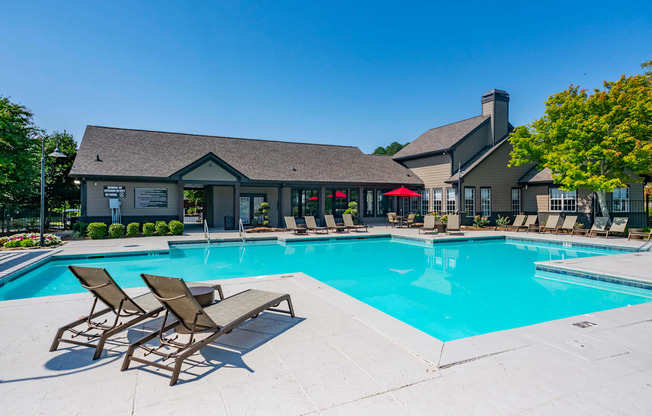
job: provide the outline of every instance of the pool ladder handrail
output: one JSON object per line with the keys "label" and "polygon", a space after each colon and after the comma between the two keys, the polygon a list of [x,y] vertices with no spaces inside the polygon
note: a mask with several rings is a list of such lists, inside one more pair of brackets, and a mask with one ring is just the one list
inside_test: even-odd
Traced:
{"label": "pool ladder handrail", "polygon": [[239,225],[238,227],[239,231],[239,235],[241,238],[243,243],[246,243],[246,239],[244,225],[242,219],[239,219]]}
{"label": "pool ladder handrail", "polygon": [[211,238],[209,229],[208,225],[207,220],[204,220],[204,237],[209,245],[211,242]]}

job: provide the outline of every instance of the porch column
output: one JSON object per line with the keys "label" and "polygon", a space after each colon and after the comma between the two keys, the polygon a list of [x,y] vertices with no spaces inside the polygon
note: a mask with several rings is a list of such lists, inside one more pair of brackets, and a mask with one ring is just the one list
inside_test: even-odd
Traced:
{"label": "porch column", "polygon": [[358,220],[360,224],[363,224],[364,202],[364,195],[363,193],[364,189],[363,187],[359,187],[359,191],[358,212]]}
{"label": "porch column", "polygon": [[320,224],[321,226],[325,226],[325,221],[324,217],[325,213],[325,208],[326,188],[322,185],[319,189],[319,204],[320,220]]}
{"label": "porch column", "polygon": [[239,203],[240,195],[240,182],[236,182],[234,186],[234,229],[239,229],[240,211],[240,207]]}
{"label": "porch column", "polygon": [[284,228],[284,213],[283,209],[284,209],[283,205],[284,189],[286,189],[282,186],[278,186],[278,218],[277,223],[279,228]]}
{"label": "porch column", "polygon": [[398,215],[399,215],[398,210],[398,198],[400,197],[392,197],[393,199],[393,211]]}
{"label": "porch column", "polygon": [[178,186],[177,198],[179,202],[178,213],[178,220],[182,222],[183,224],[184,220],[184,189],[185,183],[179,180],[177,184]]}

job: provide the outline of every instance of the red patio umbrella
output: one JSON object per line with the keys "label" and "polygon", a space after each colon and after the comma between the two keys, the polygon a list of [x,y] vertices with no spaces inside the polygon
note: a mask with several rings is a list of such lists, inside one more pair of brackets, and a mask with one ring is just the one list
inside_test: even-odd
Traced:
{"label": "red patio umbrella", "polygon": [[421,197],[422,195],[416,192],[410,190],[402,186],[402,187],[398,188],[394,190],[383,194],[384,195],[388,196],[407,197]]}
{"label": "red patio umbrella", "polygon": [[[338,191],[336,191],[335,196],[337,198],[346,198],[346,194],[342,192]],[[314,197],[308,198],[308,201],[311,201],[318,200],[318,197],[316,196],[312,196]],[[332,198],[332,195],[333,194],[325,196],[328,198]]]}

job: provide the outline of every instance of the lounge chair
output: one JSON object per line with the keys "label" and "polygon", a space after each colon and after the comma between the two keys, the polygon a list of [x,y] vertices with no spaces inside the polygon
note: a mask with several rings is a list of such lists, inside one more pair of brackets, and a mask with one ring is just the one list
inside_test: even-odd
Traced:
{"label": "lounge chair", "polygon": [[511,225],[505,225],[504,229],[505,231],[514,229],[518,231],[518,227],[522,226],[524,221],[525,221],[525,215],[523,214],[518,214]]}
{"label": "lounge chair", "polygon": [[647,233],[641,230],[634,230],[630,229],[628,237],[628,240],[630,240],[632,236],[638,236],[643,237],[643,239],[651,240],[652,238],[652,230],[651,228],[649,233]]}
{"label": "lounge chair", "polygon": [[349,232],[349,230],[347,226],[341,225],[336,224],[335,220],[333,216],[334,215],[325,215],[324,218],[325,218],[326,226],[329,230],[334,230],[337,232]]}
{"label": "lounge chair", "polygon": [[299,227],[297,226],[295,218],[292,216],[285,216],[284,218],[286,226],[286,230],[293,231],[295,235],[296,234],[306,234],[308,233],[308,229],[304,227]]}
{"label": "lounge chair", "polygon": [[395,212],[388,212],[387,215],[388,223],[393,227],[395,227],[398,223],[399,225],[399,220],[397,219],[396,214]]}
{"label": "lounge chair", "polygon": [[351,214],[343,214],[342,218],[344,222],[344,226],[348,228],[348,229],[352,229],[358,232],[364,229],[365,232],[368,232],[368,226],[364,224],[354,224]]}
{"label": "lounge chair", "polygon": [[548,231],[557,233],[558,229],[560,217],[560,216],[556,214],[552,215],[549,215],[546,221],[545,225],[541,226],[539,231],[540,233],[544,233]]}
{"label": "lounge chair", "polygon": [[557,228],[557,229],[556,233],[563,232],[567,232],[572,233],[573,230],[577,221],[578,216],[566,216],[561,226]]}
{"label": "lounge chair", "polygon": [[[202,308],[193,297],[183,279],[140,274],[155,298],[162,304],[166,311],[160,329],[131,344],[125,357],[121,371],[127,370],[132,360],[172,372],[170,385],[176,385],[183,361],[219,337],[230,332],[235,328],[249,319],[257,317],[261,312],[268,310],[295,315],[290,295],[250,289],[231,296],[215,304]],[[166,333],[176,327],[181,332],[189,333],[188,341],[184,343],[176,340],[178,336],[165,337]],[[144,345],[156,337],[161,345],[154,347]],[[288,311],[274,308],[284,301],[288,304]],[[145,356],[141,357],[133,356],[137,348],[145,350]],[[203,339],[195,340],[195,336],[198,332],[211,334]],[[174,366],[166,365],[160,362],[169,359],[174,360]],[[163,358],[161,359],[145,359],[148,354]],[[168,323],[170,313],[175,318]],[[166,347],[169,351],[160,351]]]}
{"label": "lounge chair", "polygon": [[463,235],[463,234],[460,229],[460,220],[459,215],[454,215],[450,214],[452,215],[448,215],[446,229],[446,233],[449,234],[456,234]]}
{"label": "lounge chair", "polygon": [[414,225],[416,217],[416,214],[414,213],[410,213],[407,217],[405,223],[406,224],[409,229],[410,227],[410,226]]}
{"label": "lounge chair", "polygon": [[538,216],[533,214],[534,215],[528,215],[525,221],[521,226],[517,227],[517,231],[523,230],[528,231],[534,227],[538,230],[538,226],[536,226],[537,220],[538,220]]}
{"label": "lounge chair", "polygon": [[628,217],[617,217],[613,219],[612,225],[611,225],[608,230],[599,230],[591,231],[590,236],[604,234],[606,239],[611,234],[620,234],[624,236],[628,221]]}
{"label": "lounge chair", "polygon": [[426,215],[425,217],[424,215],[424,220],[423,227],[419,228],[419,234],[424,233],[433,232],[438,235],[438,230],[436,224],[435,217],[430,215]]}
{"label": "lounge chair", "polygon": [[306,226],[308,231],[310,232],[311,231],[317,234],[318,233],[324,233],[328,234],[328,228],[326,227],[318,227],[315,220],[314,216],[305,216],[304,218],[306,222]]}
{"label": "lounge chair", "polygon": [[570,235],[581,234],[585,234],[587,237],[591,235],[592,232],[605,231],[609,220],[609,218],[605,217],[596,217],[592,226],[590,229],[580,229],[574,228]]}
{"label": "lounge chair", "polygon": [[[78,279],[82,286],[94,296],[93,304],[89,315],[79,319],[59,328],[50,349],[51,352],[56,350],[61,342],[87,347],[96,349],[92,360],[98,359],[101,355],[104,345],[108,338],[146,319],[157,316],[164,309],[151,293],[144,294],[133,298],[126,294],[117,284],[105,269],[74,266],[67,266],[73,275]],[[108,316],[101,322],[94,322],[93,320],[107,314],[116,315],[111,324],[106,324],[109,318]],[[220,285],[210,286],[219,292],[220,299],[223,299],[223,293]],[[98,300],[108,307],[96,312]],[[62,338],[68,331],[72,334],[71,339]],[[86,338],[88,342],[74,340],[78,337]],[[86,329],[74,329],[85,323]],[[194,285],[197,286],[206,287],[206,285]],[[126,322],[121,321],[128,317]],[[98,343],[92,343],[97,339]]]}

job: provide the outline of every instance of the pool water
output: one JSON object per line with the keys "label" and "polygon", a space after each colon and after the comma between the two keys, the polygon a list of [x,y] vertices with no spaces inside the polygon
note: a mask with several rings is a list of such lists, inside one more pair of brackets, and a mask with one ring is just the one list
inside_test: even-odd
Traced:
{"label": "pool water", "polygon": [[83,288],[65,267],[71,264],[106,268],[120,285],[126,288],[144,285],[138,274],[145,273],[182,277],[189,282],[297,272],[303,272],[412,326],[444,341],[533,324],[566,317],[652,301],[652,291],[614,284],[535,271],[534,262],[611,254],[616,253],[610,250],[579,247],[565,248],[559,245],[508,240],[471,241],[431,244],[406,240],[385,238],[377,239],[311,242],[238,244],[212,245],[184,245],[171,248],[169,254],[74,260],[56,260],[45,264],[0,288],[0,300],[83,292]]}

